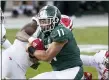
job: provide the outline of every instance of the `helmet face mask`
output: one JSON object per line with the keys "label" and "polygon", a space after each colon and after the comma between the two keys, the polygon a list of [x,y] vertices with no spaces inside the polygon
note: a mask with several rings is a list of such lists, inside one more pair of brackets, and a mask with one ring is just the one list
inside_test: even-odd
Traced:
{"label": "helmet face mask", "polygon": [[61,16],[60,12],[58,10],[59,9],[53,6],[46,6],[42,8],[39,12],[37,16],[39,25],[40,26],[42,31],[45,32],[50,32],[54,29],[57,24],[58,26],[59,20],[60,22],[60,17],[57,16],[58,12],[59,12],[60,16]]}
{"label": "helmet face mask", "polygon": [[46,31],[47,31],[51,28],[52,24],[52,19],[50,18],[46,19],[39,19],[40,26],[43,32]]}
{"label": "helmet face mask", "polygon": [[59,22],[57,21],[58,19],[56,16],[55,20],[51,17],[50,19],[50,17],[46,19],[39,19],[40,26],[43,32],[49,31],[53,30],[56,25],[55,24]]}

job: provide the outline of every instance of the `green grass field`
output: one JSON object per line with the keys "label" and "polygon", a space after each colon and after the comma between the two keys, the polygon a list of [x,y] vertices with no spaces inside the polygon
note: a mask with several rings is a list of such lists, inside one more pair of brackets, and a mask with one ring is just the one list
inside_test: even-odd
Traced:
{"label": "green grass field", "polygon": [[[108,43],[108,27],[99,27],[93,28],[89,27],[91,28],[79,29],[74,29],[73,32],[77,41],[78,44],[103,44],[107,45]],[[28,79],[29,78],[32,77],[38,74],[43,72],[50,71],[52,70],[51,66],[47,63],[45,62],[41,62],[41,64],[37,70],[32,70],[34,69],[29,68],[26,75]],[[7,37],[11,42],[12,44],[15,38],[16,32],[19,30],[17,29],[7,29]],[[92,73],[93,75],[93,79],[97,79],[97,73],[95,68],[89,67],[84,66],[84,71],[87,71]],[[89,52],[88,55],[93,55],[95,53],[91,53],[89,54]],[[87,53],[80,53],[83,54],[87,54]]]}

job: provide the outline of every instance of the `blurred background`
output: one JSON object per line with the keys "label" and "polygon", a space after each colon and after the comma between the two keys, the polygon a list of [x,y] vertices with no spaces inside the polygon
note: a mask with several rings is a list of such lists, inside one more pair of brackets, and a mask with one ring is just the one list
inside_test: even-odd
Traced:
{"label": "blurred background", "polygon": [[[94,55],[96,51],[103,49],[108,49],[108,21],[109,5],[109,1],[40,1],[36,0],[26,1],[10,1],[6,0],[8,1],[0,1],[1,4],[0,4],[5,16],[5,26],[7,30],[7,34],[6,35],[8,39],[9,39],[12,44],[15,38],[16,32],[20,29],[26,24],[31,21],[32,16],[36,15],[42,7],[49,4],[50,5],[54,5],[58,7],[62,14],[64,14],[70,16],[73,20],[73,27],[74,27],[73,31],[72,31],[77,41],[77,43],[80,49],[81,53],[81,54],[90,55]],[[46,63],[42,62],[42,63],[38,69],[36,70],[32,70],[34,69],[29,68],[26,75],[28,79],[29,78],[32,77],[40,73],[48,71],[51,71],[52,69],[50,65]],[[95,68],[89,67],[84,66],[84,70],[92,73],[93,75],[93,79],[97,79],[97,73]]]}
{"label": "blurred background", "polygon": [[33,0],[29,1],[20,1],[16,0],[18,1],[1,1],[1,7],[4,12],[6,11],[10,11],[12,12],[12,16],[15,17],[16,17],[21,14],[28,15],[26,16],[31,16],[39,12],[39,9],[44,6],[48,4],[50,5],[54,5],[58,7],[63,15],[64,14],[65,14],[69,16],[75,15],[77,16],[81,16],[83,14],[99,14],[109,12],[109,1],[37,1]]}
{"label": "blurred background", "polygon": [[[18,1],[20,0],[14,1],[10,1],[6,0],[8,1],[0,1],[2,10],[3,10],[5,17],[7,18],[5,22],[6,22],[8,26],[5,27],[8,28],[21,28],[22,26],[22,25],[26,24],[26,22],[30,21],[32,16],[36,15],[39,12],[40,8],[41,8],[46,5],[54,5],[58,7],[62,14],[64,14],[70,16],[70,17],[75,20],[73,20],[75,28],[79,27],[92,26],[104,26],[108,25],[108,20],[109,4],[108,6],[109,2],[109,1],[38,1],[34,0],[28,1]],[[19,20],[19,24],[17,25],[16,26],[16,22],[18,22]],[[9,20],[10,19],[12,20]]]}

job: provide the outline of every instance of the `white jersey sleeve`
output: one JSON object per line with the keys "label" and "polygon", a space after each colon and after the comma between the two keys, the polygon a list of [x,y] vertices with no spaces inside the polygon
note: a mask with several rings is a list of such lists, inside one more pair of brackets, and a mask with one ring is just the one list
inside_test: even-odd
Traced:
{"label": "white jersey sleeve", "polygon": [[2,45],[5,49],[9,48],[12,44],[10,42],[7,38]]}
{"label": "white jersey sleeve", "polygon": [[82,61],[85,66],[92,66],[92,67],[96,66],[96,62],[94,61],[94,57],[92,56],[84,55],[80,55],[80,57]]}
{"label": "white jersey sleeve", "polygon": [[[106,66],[105,66],[105,61],[106,61],[106,59],[109,59],[107,58],[107,53],[108,53],[108,55],[109,55],[108,51],[107,50],[101,50],[94,55],[94,60],[95,60],[95,62],[96,62],[97,66],[96,67],[98,71],[98,77],[99,77],[99,79],[104,79],[105,80],[105,79],[108,79],[109,77],[108,77],[109,69],[106,68]],[[108,57],[109,57],[109,56]]]}
{"label": "white jersey sleeve", "polygon": [[0,33],[1,33],[0,38],[3,39],[3,37],[6,33],[6,28],[5,30],[4,24],[1,24]]}
{"label": "white jersey sleeve", "polygon": [[4,24],[0,24],[1,28],[0,29],[0,44],[1,44],[5,41],[4,37],[6,34],[6,30],[4,26]]}
{"label": "white jersey sleeve", "polygon": [[5,38],[7,37],[3,37],[6,35],[6,30],[3,23],[2,25],[1,23],[1,27],[0,30],[1,28],[0,33],[1,33],[0,38],[0,44],[2,44],[2,45],[5,49],[10,47],[11,45],[11,44],[8,39]]}

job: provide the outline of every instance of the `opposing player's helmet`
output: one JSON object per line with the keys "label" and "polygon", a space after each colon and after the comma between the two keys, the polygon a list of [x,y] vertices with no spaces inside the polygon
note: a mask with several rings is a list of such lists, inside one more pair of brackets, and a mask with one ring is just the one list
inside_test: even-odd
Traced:
{"label": "opposing player's helmet", "polygon": [[56,25],[57,26],[59,24],[61,16],[61,14],[58,8],[54,6],[48,5],[46,6],[44,6],[39,12],[37,16],[39,24],[39,26],[40,26],[42,31],[45,32],[52,31]]}
{"label": "opposing player's helmet", "polygon": [[71,18],[69,16],[65,15],[61,15],[61,18],[60,23],[66,27],[67,28],[71,30],[72,32],[73,28],[73,22]]}
{"label": "opposing player's helmet", "polygon": [[0,24],[4,23],[4,16],[2,11],[0,7]]}
{"label": "opposing player's helmet", "polygon": [[109,68],[109,51],[105,51],[105,55],[103,63],[106,67],[108,70]]}

